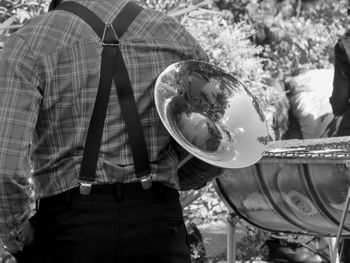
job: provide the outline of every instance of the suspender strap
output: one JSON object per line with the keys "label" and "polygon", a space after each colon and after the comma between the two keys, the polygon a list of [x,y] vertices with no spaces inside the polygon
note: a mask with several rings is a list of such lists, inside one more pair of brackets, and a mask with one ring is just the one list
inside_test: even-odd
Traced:
{"label": "suspender strap", "polygon": [[116,61],[117,67],[117,71],[114,71],[114,76],[113,76],[121,108],[121,111],[125,121],[128,134],[129,138],[129,142],[131,147],[134,161],[136,176],[142,180],[140,181],[148,180],[147,175],[149,175],[150,171],[149,161],[148,156],[147,147],[141,124],[132,90],[131,84],[129,78],[125,64],[122,58],[122,54],[119,48],[117,50],[117,57]]}
{"label": "suspender strap", "polygon": [[80,181],[91,182],[95,181],[95,176],[101,141],[107,108],[111,89],[113,70],[115,67],[115,61],[109,58],[116,56],[116,49],[111,46],[103,47],[102,56],[102,61],[105,62],[101,64],[101,68],[100,81],[95,104],[89,126],[88,131],[83,158],[80,171]]}
{"label": "suspender strap", "polygon": [[86,190],[86,194],[88,193],[92,182],[95,180],[95,176],[104,123],[111,89],[112,79],[114,79],[122,114],[125,121],[134,161],[136,175],[146,189],[150,186],[150,169],[147,148],[132,89],[129,77],[121,51],[119,47],[119,39],[143,8],[132,2],[128,2],[112,23],[107,25],[94,13],[90,10],[79,4],[74,2],[64,2],[58,6],[55,10],[65,10],[73,13],[81,18],[92,27],[98,36],[102,39],[103,45],[103,50],[102,55],[100,81],[95,104],[89,128],[79,178]]}

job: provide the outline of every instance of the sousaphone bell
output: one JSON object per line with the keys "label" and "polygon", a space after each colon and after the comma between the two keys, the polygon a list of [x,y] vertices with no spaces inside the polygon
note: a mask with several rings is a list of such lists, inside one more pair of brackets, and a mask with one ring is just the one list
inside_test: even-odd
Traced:
{"label": "sousaphone bell", "polygon": [[266,120],[256,100],[243,84],[232,75],[209,63],[191,60],[187,60],[171,64],[157,78],[154,95],[157,110],[163,124],[174,139],[187,151],[193,156],[215,166],[226,168],[241,168],[249,166],[259,161],[267,146],[269,136]]}

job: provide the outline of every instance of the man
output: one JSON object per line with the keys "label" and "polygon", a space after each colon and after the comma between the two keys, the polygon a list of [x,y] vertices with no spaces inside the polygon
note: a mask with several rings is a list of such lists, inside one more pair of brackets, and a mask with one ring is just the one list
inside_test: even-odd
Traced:
{"label": "man", "polygon": [[335,46],[334,52],[335,54],[335,64],[332,96],[330,97],[330,101],[334,115],[338,116],[342,116],[342,120],[338,129],[337,136],[341,136],[350,135],[350,105],[349,101],[350,97],[349,83],[350,77],[350,65],[349,61],[350,43],[350,34],[348,31],[344,36],[340,38]]}
{"label": "man", "polygon": [[[330,101],[332,108],[333,113],[340,124],[337,127],[335,134],[335,136],[350,136],[350,68],[350,32],[348,31],[340,38],[336,44],[334,50],[335,58],[335,62],[332,97],[330,97]],[[350,262],[350,240],[345,238],[342,245],[341,254],[341,262]]]}
{"label": "man", "polygon": [[[60,10],[55,10],[31,20],[8,39],[0,55],[0,204],[0,235],[7,249],[18,257],[19,262],[168,262],[190,262],[190,253],[180,205],[178,200],[179,178],[177,170],[178,158],[170,136],[163,126],[157,114],[153,99],[154,80],[170,64],[184,59],[206,60],[206,55],[191,35],[174,20],[155,10],[143,9],[120,38],[120,47],[129,75],[147,146],[151,169],[152,187],[145,191],[135,176],[133,158],[114,83],[110,95],[96,171],[96,178],[89,195],[79,194],[79,175],[89,124],[94,106],[100,74],[102,42],[89,25],[72,13]],[[106,23],[110,23],[127,3],[127,0],[71,0],[88,8]],[[31,188],[28,182],[32,167],[36,200],[40,200],[37,213],[31,218],[30,200]],[[50,6],[55,7],[58,3],[54,0]]]}

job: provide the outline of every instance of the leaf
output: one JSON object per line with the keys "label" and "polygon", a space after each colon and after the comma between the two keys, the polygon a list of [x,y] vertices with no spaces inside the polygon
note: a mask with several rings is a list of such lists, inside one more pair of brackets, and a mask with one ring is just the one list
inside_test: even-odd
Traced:
{"label": "leaf", "polygon": [[1,24],[0,25],[0,34],[2,34],[5,29],[6,31],[15,20],[16,20],[17,16],[18,15],[14,15],[10,17]]}
{"label": "leaf", "polygon": [[23,22],[31,17],[29,13],[30,12],[25,11],[27,10],[21,9],[17,9],[17,15],[20,23],[24,23]]}

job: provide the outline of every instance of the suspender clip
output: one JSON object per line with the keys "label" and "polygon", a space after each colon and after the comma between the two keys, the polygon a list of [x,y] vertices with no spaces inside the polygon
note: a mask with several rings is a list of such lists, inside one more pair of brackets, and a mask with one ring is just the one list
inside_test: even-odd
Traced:
{"label": "suspender clip", "polygon": [[91,190],[92,184],[91,182],[85,182],[87,181],[83,182],[84,181],[80,182],[79,190],[81,195],[89,195]]}
{"label": "suspender clip", "polygon": [[119,46],[119,42],[120,42],[118,37],[116,33],[112,24],[106,24],[104,28],[102,39],[102,45],[105,46]]}
{"label": "suspender clip", "polygon": [[144,190],[147,190],[151,188],[152,186],[152,180],[151,175],[145,175],[147,176],[143,176],[139,178],[139,180]]}

